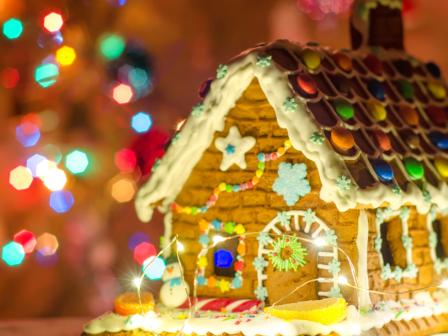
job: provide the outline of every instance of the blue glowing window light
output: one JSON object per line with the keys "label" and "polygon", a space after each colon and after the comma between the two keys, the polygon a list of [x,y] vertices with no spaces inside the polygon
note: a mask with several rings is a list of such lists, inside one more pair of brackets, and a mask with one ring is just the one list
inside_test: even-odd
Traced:
{"label": "blue glowing window light", "polygon": [[215,262],[215,266],[222,268],[226,268],[230,267],[233,261],[233,256],[230,252],[223,250],[218,250],[220,251],[215,252],[214,256]]}

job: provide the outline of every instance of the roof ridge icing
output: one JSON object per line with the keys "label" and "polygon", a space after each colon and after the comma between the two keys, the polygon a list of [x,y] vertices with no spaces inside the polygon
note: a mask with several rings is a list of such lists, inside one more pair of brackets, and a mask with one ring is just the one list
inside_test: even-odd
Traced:
{"label": "roof ridge icing", "polygon": [[[322,92],[320,84],[317,94],[311,98],[299,93],[290,79],[303,71],[317,78],[321,76],[326,79],[329,88],[333,91],[338,92],[330,78],[343,74],[361,82],[354,69],[349,73],[342,71],[330,56],[334,52],[329,48],[323,49],[315,45],[309,46],[283,40],[279,40],[268,44],[262,44],[241,54],[230,61],[224,77],[211,82],[210,89],[203,101],[203,113],[199,116],[191,115],[185,123],[175,144],[171,144],[151,177],[138,191],[135,206],[139,218],[145,222],[151,220],[154,204],[157,203],[159,211],[167,212],[186,182],[192,171],[212,142],[215,132],[223,131],[226,116],[256,76],[268,101],[275,111],[279,127],[286,128],[293,147],[301,152],[309,159],[316,163],[322,184],[320,198],[326,202],[334,202],[339,211],[343,212],[362,204],[378,207],[384,202],[388,202],[394,210],[405,204],[415,205],[420,213],[428,212],[432,203],[443,209],[448,208],[448,187],[437,174],[440,184],[437,188],[428,183],[425,190],[430,193],[432,199],[429,203],[420,189],[406,171],[397,152],[382,152],[376,148],[373,155],[365,153],[355,142],[355,152],[345,155],[339,154],[330,140],[319,144],[310,140],[314,133],[322,131],[327,139],[331,138],[328,133],[329,128],[316,119],[316,115],[309,107],[312,103],[321,101],[329,106],[328,99],[342,97],[338,93],[334,98]],[[407,181],[400,197],[393,189],[391,183],[383,183],[369,163],[374,157],[380,157],[386,160],[397,159],[399,168]],[[338,187],[338,179],[344,175],[355,181],[346,163],[360,159],[366,162],[367,169],[375,180],[373,187],[362,188],[352,182],[350,189],[341,191]],[[395,134],[401,130],[390,123],[377,125],[373,122],[370,127],[363,127],[359,122],[352,124],[339,117],[335,125],[366,136],[365,143],[375,149],[375,144],[365,135],[372,129],[381,128]],[[313,70],[307,67],[300,57],[304,49],[313,49],[326,63]],[[272,65],[263,67],[257,65],[259,56],[273,55],[274,50],[280,50],[283,54],[274,55]],[[285,112],[283,104],[287,98],[293,98],[297,106],[295,112]],[[362,71],[377,79],[387,79],[369,72],[368,67],[357,59],[357,71]],[[361,105],[372,97],[361,99],[352,94],[344,99],[353,104]],[[405,52],[377,50],[379,52],[388,53],[386,58],[394,55],[398,60],[406,57]],[[362,54],[358,51],[344,51],[353,58],[360,58]],[[366,113],[366,120],[373,120],[363,107],[359,108]],[[428,161],[423,152],[418,158]],[[424,68],[422,76],[428,76],[428,71]],[[382,103],[391,105],[395,102],[388,100]],[[397,89],[391,87],[390,92],[397,94]],[[392,79],[402,78],[396,72]],[[403,147],[403,141],[398,141]]]}

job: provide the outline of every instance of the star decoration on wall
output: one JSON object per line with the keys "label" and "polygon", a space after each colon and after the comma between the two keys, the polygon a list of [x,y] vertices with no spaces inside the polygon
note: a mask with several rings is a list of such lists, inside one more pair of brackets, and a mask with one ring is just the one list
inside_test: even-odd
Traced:
{"label": "star decoration on wall", "polygon": [[[223,159],[221,163],[220,168],[224,172],[234,164],[238,165],[241,169],[245,169],[247,166],[245,158],[245,153],[252,149],[256,142],[256,139],[250,136],[246,137],[242,137],[237,126],[232,126],[229,131],[228,137],[224,138],[217,138],[215,141],[215,145],[217,149],[223,152]],[[233,152],[231,151],[233,146]]]}

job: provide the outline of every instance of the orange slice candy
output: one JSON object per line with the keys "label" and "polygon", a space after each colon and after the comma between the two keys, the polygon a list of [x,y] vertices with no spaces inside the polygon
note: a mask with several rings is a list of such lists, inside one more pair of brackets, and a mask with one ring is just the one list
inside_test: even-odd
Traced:
{"label": "orange slice candy", "polygon": [[[141,313],[141,309],[137,293],[126,293],[117,297],[114,301],[114,312],[122,316],[127,316]],[[148,292],[141,292],[141,301],[144,313],[150,311],[154,311],[154,299],[152,294]]]}

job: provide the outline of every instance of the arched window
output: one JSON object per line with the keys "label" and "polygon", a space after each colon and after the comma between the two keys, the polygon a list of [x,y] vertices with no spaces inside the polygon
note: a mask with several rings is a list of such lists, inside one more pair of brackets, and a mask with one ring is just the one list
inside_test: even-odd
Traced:
{"label": "arched window", "polygon": [[430,249],[430,254],[431,258],[434,263],[434,269],[437,275],[441,274],[443,269],[448,269],[448,218],[444,217],[447,215],[448,209],[440,210],[437,206],[433,205],[430,210],[427,216],[427,221],[428,237]]}

